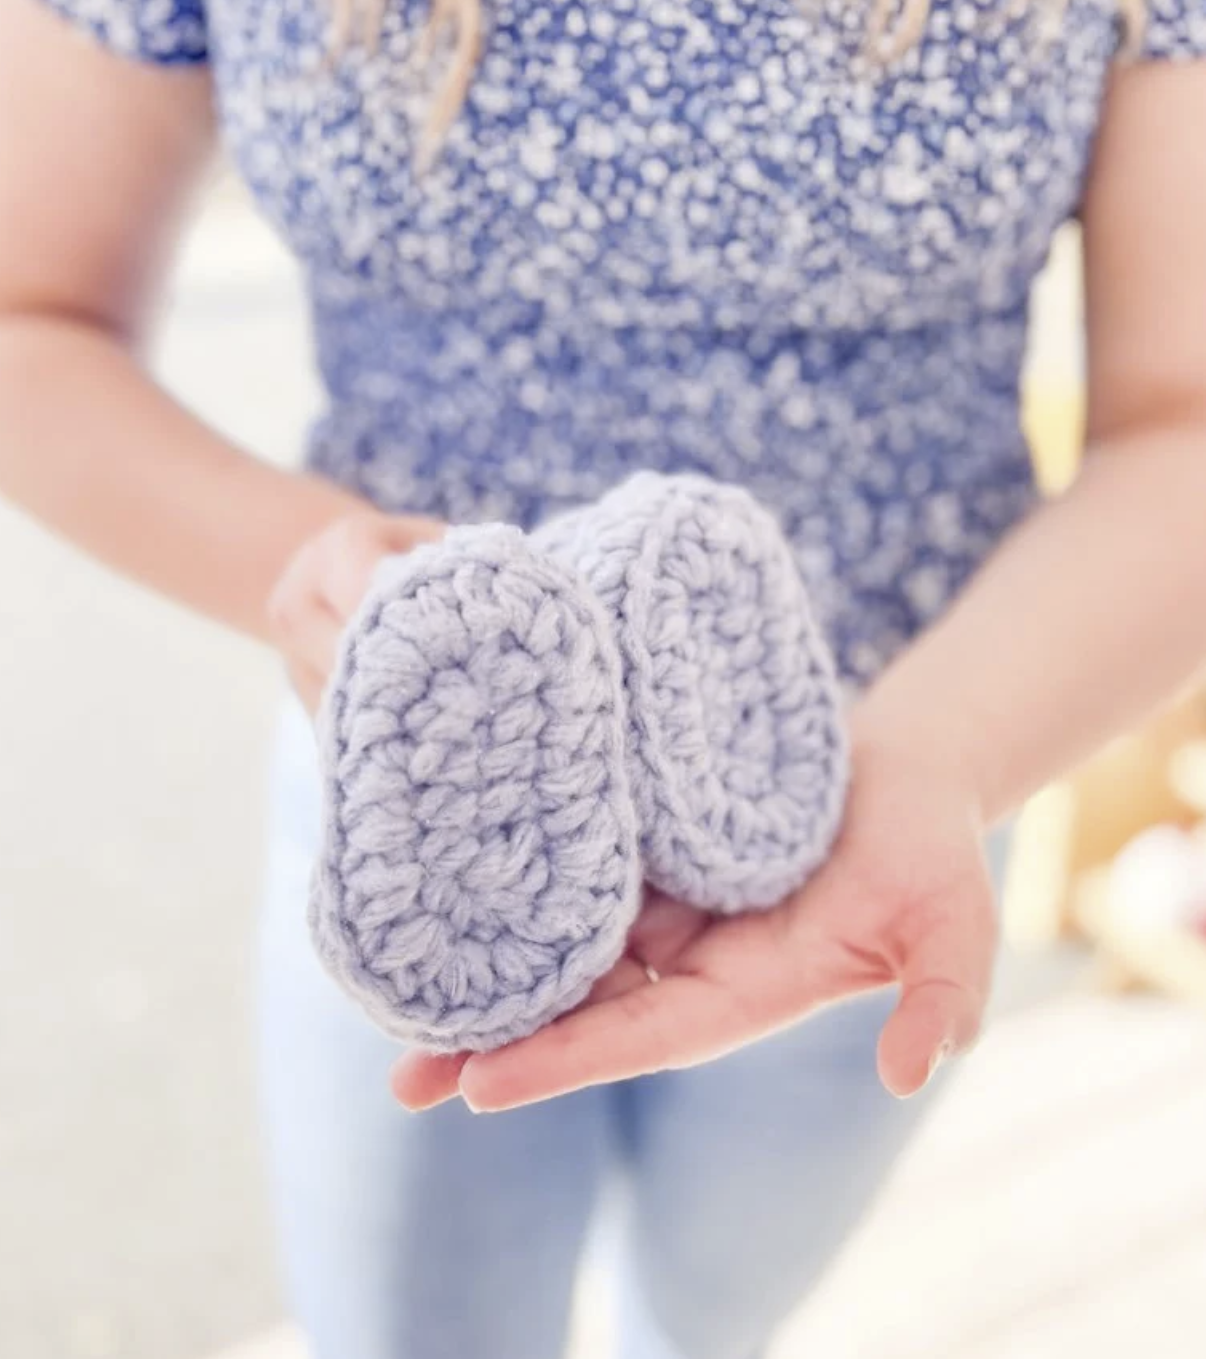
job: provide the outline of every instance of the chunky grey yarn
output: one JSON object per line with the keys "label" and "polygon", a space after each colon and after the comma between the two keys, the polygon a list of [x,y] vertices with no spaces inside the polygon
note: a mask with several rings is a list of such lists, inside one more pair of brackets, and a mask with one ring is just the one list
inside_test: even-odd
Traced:
{"label": "chunky grey yarn", "polygon": [[839,829],[848,779],[848,761],[839,685],[792,552],[773,516],[744,490],[692,475],[669,476],[642,471],[592,505],[551,520],[532,537],[543,550],[570,565],[588,581],[612,621],[626,673],[630,780],[636,800],[646,878],[666,893],[700,907],[729,912],[776,904],[804,883],[827,856]]}
{"label": "chunky grey yarn", "polygon": [[621,664],[604,607],[579,577],[512,528],[489,526],[451,531],[443,541],[384,562],[346,636],[317,727],[326,782],[323,839],[308,910],[312,935],[325,966],[385,1032],[433,1050],[485,1050],[527,1035],[584,998],[593,982],[615,964],[639,905],[641,878],[633,800],[627,783]]}
{"label": "chunky grey yarn", "polygon": [[554,519],[530,536],[500,525],[452,530],[442,542],[384,562],[347,633],[318,725],[326,784],[323,839],[309,906],[312,936],[328,970],[387,1033],[437,1051],[488,1049],[527,1035],[578,1003],[619,957],[639,906],[642,877],[681,900],[722,912],[774,905],[802,884],[827,856],[839,827],[849,771],[838,684],[790,549],[772,516],[743,491],[698,477],[639,473],[595,504]]}

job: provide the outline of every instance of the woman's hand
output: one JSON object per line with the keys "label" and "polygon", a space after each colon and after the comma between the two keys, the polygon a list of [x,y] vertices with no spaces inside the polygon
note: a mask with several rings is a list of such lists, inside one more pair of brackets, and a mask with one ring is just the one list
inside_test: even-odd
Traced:
{"label": "woman's hand", "polygon": [[533,1036],[486,1055],[438,1057],[409,1053],[397,1062],[391,1079],[396,1097],[411,1109],[423,1109],[460,1093],[474,1110],[502,1110],[586,1086],[704,1062],[803,1018],[821,1006],[888,984],[900,984],[901,999],[879,1038],[878,1067],[885,1087],[902,1098],[920,1090],[942,1058],[966,1049],[977,1035],[989,988],[996,932],[992,893],[981,846],[982,830],[974,798],[957,774],[928,752],[912,751],[905,740],[862,739],[856,730],[853,784],[843,833],[830,860],[804,890],[773,911],[726,917],[713,917],[652,894],[631,936],[629,954],[596,987],[586,1004]]}
{"label": "woman's hand", "polygon": [[291,681],[309,712],[315,712],[335,659],[340,636],[366,592],[374,570],[383,557],[406,552],[421,543],[439,539],[447,528],[442,522],[418,516],[389,516],[368,509],[341,517],[304,542],[289,561],[271,593],[267,607],[271,641],[284,656]]}

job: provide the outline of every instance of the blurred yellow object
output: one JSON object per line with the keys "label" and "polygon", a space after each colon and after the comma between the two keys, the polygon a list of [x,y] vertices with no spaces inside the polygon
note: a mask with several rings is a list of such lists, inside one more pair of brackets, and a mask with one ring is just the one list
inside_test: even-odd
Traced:
{"label": "blurred yellow object", "polygon": [[1181,800],[1196,811],[1200,817],[1206,818],[1206,740],[1191,740],[1175,752],[1170,763],[1169,775],[1172,786]]}
{"label": "blurred yellow object", "polygon": [[1111,743],[1073,777],[1076,805],[1069,867],[1077,875],[1109,862],[1126,843],[1149,826],[1161,823],[1190,827],[1199,819],[1198,810],[1187,802],[1171,778],[1172,765],[1181,748],[1206,736],[1206,698],[1196,690],[1158,713],[1138,730]]}
{"label": "blurred yellow object", "polygon": [[1033,797],[1022,811],[1015,825],[1002,896],[1002,934],[1014,951],[1048,948],[1063,939],[1068,931],[1068,899],[1072,879],[1071,858],[1076,811],[1075,795],[1071,780],[1053,784]]}
{"label": "blurred yellow object", "polygon": [[[1190,828],[1201,823],[1206,799],[1206,694],[1199,687],[1166,708],[1134,732],[1115,741],[1069,778],[1043,791],[1022,811],[1005,893],[1005,936],[1014,948],[1043,947],[1074,934],[1092,943],[1102,963],[1097,974],[1105,989],[1117,991],[1140,985],[1206,1006],[1206,939],[1187,928],[1149,927],[1127,919],[1111,905],[1111,866],[1121,850],[1147,829],[1160,824]],[[1162,903],[1153,902],[1153,921]]]}
{"label": "blurred yellow object", "polygon": [[1081,877],[1106,867],[1126,844],[1147,827],[1162,823],[1190,828],[1202,815],[1171,775],[1182,752],[1206,739],[1206,696],[1197,688],[1157,714],[1136,731],[1114,741],[1070,777],[1033,798],[1019,819],[1014,860],[1007,885],[1007,937],[1021,947],[1046,944],[1078,928],[1073,905]]}
{"label": "blurred yellow object", "polygon": [[1083,301],[1080,235],[1076,227],[1068,227],[1057,235],[1047,266],[1033,288],[1027,358],[1022,385],[1022,426],[1031,447],[1038,485],[1046,493],[1055,494],[1069,485],[1081,460],[1085,414],[1084,372]]}
{"label": "blurred yellow object", "polygon": [[1084,393],[1078,386],[1052,384],[1037,378],[1029,383],[1024,393],[1022,423],[1031,448],[1038,485],[1045,494],[1052,495],[1064,490],[1073,480],[1082,455],[1085,414]]}

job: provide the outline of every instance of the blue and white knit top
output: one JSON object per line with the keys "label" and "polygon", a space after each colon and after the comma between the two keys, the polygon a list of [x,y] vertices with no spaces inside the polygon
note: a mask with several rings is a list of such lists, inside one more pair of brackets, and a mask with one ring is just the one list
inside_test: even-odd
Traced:
{"label": "blue and white knit top", "polygon": [[[310,439],[311,466],[387,507],[466,521],[502,518],[528,527],[553,509],[594,497],[637,467],[700,471],[744,485],[779,515],[798,552],[846,679],[862,684],[941,609],[1035,497],[1017,400],[1030,290],[1057,227],[1075,213],[1121,29],[1111,0],[1073,0],[1054,35],[1041,32],[1045,0],[935,0],[922,44],[885,72],[869,74],[855,62],[867,18],[862,0],[485,0],[485,55],[432,173],[413,176],[411,155],[439,69],[425,73],[410,60],[428,0],[387,0],[382,44],[327,60],[328,0],[49,0],[120,53],[166,63],[210,62],[224,141],[262,207],[303,263],[329,404]],[[1154,0],[1141,54],[1148,59],[1206,56],[1206,0]]]}

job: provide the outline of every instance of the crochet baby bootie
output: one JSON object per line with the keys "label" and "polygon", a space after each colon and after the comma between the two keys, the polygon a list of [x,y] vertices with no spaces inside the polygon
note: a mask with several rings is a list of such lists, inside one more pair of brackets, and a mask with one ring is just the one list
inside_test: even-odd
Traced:
{"label": "crochet baby bootie", "polygon": [[619,956],[640,901],[640,872],[635,815],[625,767],[622,673],[611,626],[598,599],[570,568],[540,552],[515,528],[453,529],[443,541],[384,562],[347,634],[318,726],[326,782],[323,839],[308,911],[312,935],[325,966],[387,1033],[437,1051],[485,1050],[526,1035],[579,1002]]}
{"label": "crochet baby bootie", "polygon": [[584,576],[612,619],[623,664],[629,727],[629,775],[638,812],[645,876],[654,886],[692,905],[725,912],[775,905],[804,882],[827,856],[839,827],[848,777],[848,759],[836,673],[789,545],[774,518],[745,491],[694,475],[666,476],[642,471],[594,504],[551,520],[533,535],[533,542]]}

